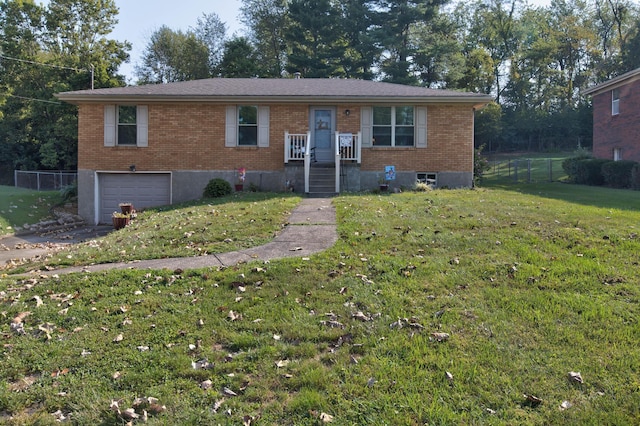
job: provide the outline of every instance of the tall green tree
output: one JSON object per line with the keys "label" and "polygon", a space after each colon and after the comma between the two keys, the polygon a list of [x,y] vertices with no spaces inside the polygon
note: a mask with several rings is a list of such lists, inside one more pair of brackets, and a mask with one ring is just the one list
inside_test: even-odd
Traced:
{"label": "tall green tree", "polygon": [[225,23],[220,20],[219,16],[215,13],[210,13],[208,14],[204,14],[198,18],[194,31],[196,38],[203,42],[207,47],[209,55],[209,69],[213,70],[219,65],[222,60],[226,39],[226,34],[227,28]]}
{"label": "tall green tree", "polygon": [[290,49],[288,56],[286,69],[290,73],[300,72],[304,77],[342,77],[346,75],[342,62],[346,52],[346,42],[340,30],[340,10],[329,0],[292,0],[288,9],[289,24],[286,35],[286,39]]}
{"label": "tall green tree", "polygon": [[422,22],[429,22],[437,16],[440,6],[446,4],[449,0],[371,0],[369,4],[374,21],[373,36],[377,41],[381,53],[377,64],[380,68],[384,80],[397,83],[418,85],[417,71],[414,65],[414,61],[418,48],[414,40],[415,24]]}
{"label": "tall green tree", "polygon": [[143,54],[142,63],[135,67],[135,72],[138,77],[138,84],[163,83],[207,78],[211,75],[209,65],[209,49],[202,40],[198,39],[193,31],[183,32],[179,30],[175,31],[166,26],[162,26],[152,34]]}
{"label": "tall green tree", "polygon": [[77,114],[74,106],[59,103],[52,94],[63,91],[85,89],[93,87],[110,87],[124,84],[124,77],[117,75],[117,69],[128,57],[129,44],[107,38],[116,22],[117,10],[114,0],[50,0],[47,6],[40,6],[29,0],[8,0],[0,3],[0,52],[4,57],[1,61],[0,83],[4,93],[9,94],[4,105],[0,106],[4,118],[0,123],[0,150],[4,159],[14,168],[25,169],[43,168],[50,169],[73,169],[77,167]]}
{"label": "tall green tree", "polygon": [[285,70],[287,54],[289,50],[285,36],[288,25],[287,11],[288,11],[287,0],[242,0],[241,13],[243,22],[249,29],[249,40],[255,47],[257,56],[264,70],[262,76],[267,77],[281,77]]}
{"label": "tall green tree", "polygon": [[225,42],[222,60],[217,68],[216,74],[222,77],[229,78],[250,78],[258,76],[261,72],[260,64],[257,58],[256,51],[247,38],[243,37],[237,37]]}

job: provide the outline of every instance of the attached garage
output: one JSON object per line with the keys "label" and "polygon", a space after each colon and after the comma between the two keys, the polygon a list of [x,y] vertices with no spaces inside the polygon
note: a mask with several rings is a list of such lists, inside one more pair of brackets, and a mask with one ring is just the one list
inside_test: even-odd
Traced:
{"label": "attached garage", "polygon": [[111,223],[111,216],[114,211],[120,211],[119,204],[125,202],[131,202],[137,210],[145,208],[171,204],[171,173],[98,173],[98,185],[99,209],[98,222],[103,223]]}

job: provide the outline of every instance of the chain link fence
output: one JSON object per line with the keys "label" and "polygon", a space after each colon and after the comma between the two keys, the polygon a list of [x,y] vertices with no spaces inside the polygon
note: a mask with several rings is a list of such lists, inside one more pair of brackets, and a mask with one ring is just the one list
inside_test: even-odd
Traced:
{"label": "chain link fence", "polygon": [[14,177],[15,187],[41,191],[47,191],[58,190],[75,182],[77,178],[77,172],[69,171],[28,171],[14,170]]}
{"label": "chain link fence", "polygon": [[504,183],[534,183],[558,181],[568,176],[562,168],[563,158],[542,158],[526,159],[520,158],[516,159],[497,161],[490,161],[490,169],[485,172],[483,179],[487,179]]}

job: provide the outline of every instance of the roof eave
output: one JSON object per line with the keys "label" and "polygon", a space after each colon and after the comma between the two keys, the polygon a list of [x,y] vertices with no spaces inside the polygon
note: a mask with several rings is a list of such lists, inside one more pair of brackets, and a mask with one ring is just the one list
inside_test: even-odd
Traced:
{"label": "roof eave", "polygon": [[187,96],[179,95],[175,96],[159,95],[103,95],[60,93],[55,95],[58,99],[72,104],[91,103],[174,103],[183,103],[187,102],[196,103],[275,103],[325,104],[341,102],[342,103],[362,103],[393,104],[404,103],[463,104],[484,105],[492,101],[492,97],[487,95],[471,96],[439,96],[427,97],[379,96],[375,97],[367,96],[319,96],[315,97],[311,96],[302,97],[298,96],[212,96],[208,95],[196,96]]}
{"label": "roof eave", "polygon": [[583,95],[591,95],[598,94],[604,91],[607,91],[636,80],[640,79],[640,68],[636,69],[616,77],[612,79],[594,86],[583,91],[582,92]]}

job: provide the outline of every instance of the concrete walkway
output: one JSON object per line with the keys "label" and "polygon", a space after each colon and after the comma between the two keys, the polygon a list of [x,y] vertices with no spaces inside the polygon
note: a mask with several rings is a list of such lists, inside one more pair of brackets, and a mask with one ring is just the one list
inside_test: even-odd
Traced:
{"label": "concrete walkway", "polygon": [[60,269],[44,272],[48,275],[81,272],[92,272],[115,269],[158,269],[181,270],[211,267],[232,266],[242,262],[257,260],[263,261],[289,257],[304,257],[324,250],[334,245],[337,240],[336,220],[335,207],[331,204],[331,199],[323,198],[304,198],[300,204],[293,209],[287,225],[273,241],[261,246],[233,252],[214,254],[204,256],[180,258],[171,258],[104,264]]}

